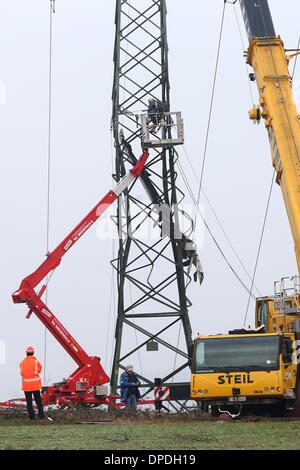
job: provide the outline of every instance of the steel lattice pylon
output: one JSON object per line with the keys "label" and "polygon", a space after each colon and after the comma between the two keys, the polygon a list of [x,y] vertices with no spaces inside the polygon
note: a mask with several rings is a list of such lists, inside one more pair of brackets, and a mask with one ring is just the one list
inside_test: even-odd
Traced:
{"label": "steel lattice pylon", "polygon": [[[145,387],[145,394],[154,387],[153,377],[161,376],[163,383],[174,379],[178,373],[188,368],[192,341],[192,335],[188,311],[190,303],[186,296],[186,289],[191,279],[186,266],[190,264],[190,253],[186,248],[188,238],[180,233],[179,224],[180,211],[177,206],[185,196],[176,185],[177,176],[175,166],[179,154],[171,147],[150,150],[149,162],[139,181],[119,198],[117,214],[114,219],[118,229],[118,256],[111,262],[117,273],[118,298],[114,356],[111,379],[112,394],[117,392],[119,370],[124,368],[125,362],[131,362],[135,354],[146,347],[150,349],[154,342],[159,344],[165,353],[151,352],[156,362],[156,372],[138,374]],[[148,108],[147,95],[151,95],[163,102],[166,111],[170,111],[167,32],[166,23],[166,0],[116,0],[116,29],[114,59],[113,110],[112,127],[116,155],[114,177],[118,182],[125,173],[125,167],[130,167],[141,153],[141,127],[137,116]],[[123,342],[125,328],[131,329],[143,339],[134,346]],[[170,360],[169,372],[161,375],[159,358],[166,357],[167,352],[176,357],[175,361]],[[183,347],[177,346],[178,328],[176,335],[172,332],[175,326],[183,330]],[[163,211],[169,209],[165,217]],[[148,365],[143,363],[143,369]]]}

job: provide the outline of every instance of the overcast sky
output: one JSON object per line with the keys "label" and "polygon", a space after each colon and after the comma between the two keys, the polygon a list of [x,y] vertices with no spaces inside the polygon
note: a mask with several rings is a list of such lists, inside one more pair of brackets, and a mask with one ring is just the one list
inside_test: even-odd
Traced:
{"label": "overcast sky", "polygon": [[[12,304],[11,294],[18,286],[23,277],[31,272],[43,261],[46,247],[49,42],[49,0],[0,0],[0,129],[2,229],[1,236],[1,287],[0,291],[1,321],[0,339],[6,350],[6,364],[1,365],[0,399],[21,395],[18,365],[24,354],[24,348],[30,344],[36,347],[39,358],[43,361],[44,329],[37,318],[25,319],[26,307]],[[110,131],[115,0],[57,0],[53,26],[53,82],[51,203],[50,248],[54,247],[110,187],[113,157]],[[203,186],[233,245],[249,272],[253,271],[272,175],[270,152],[265,127],[254,126],[248,119],[247,113],[252,104],[248,85],[242,46],[233,7],[228,5],[226,15],[216,92]],[[200,175],[223,0],[168,0],[168,32],[172,109],[182,111],[185,123],[185,150]],[[109,292],[112,280],[110,261],[113,250],[113,241],[97,239],[95,227],[64,260],[49,288],[49,305],[89,354],[100,356],[109,375],[113,346],[113,315]],[[193,305],[189,311],[194,335],[220,333],[242,325],[248,296],[226,265],[207,233],[199,251],[205,272],[205,281],[201,287],[193,284],[188,293]],[[274,280],[297,273],[292,240],[280,190],[276,185],[273,192],[267,226],[255,283],[262,295],[272,294]],[[276,31],[284,40],[287,48],[296,48],[300,34],[299,21],[300,5],[298,0],[269,0]],[[48,336],[47,349],[47,379],[48,383],[68,376],[76,366],[56,341]],[[203,200],[205,215],[220,245],[244,281],[251,285],[216,222],[207,203]],[[159,353],[143,353],[141,359],[155,378],[164,373],[157,368]],[[185,153],[181,151],[181,162],[196,194],[199,185],[188,164]],[[300,69],[297,65],[295,79],[298,105],[300,100]],[[254,325],[254,305],[250,306],[248,323]],[[238,7],[237,9],[245,44],[246,36]],[[4,85],[6,89],[6,104],[2,102]],[[253,90],[257,101],[256,85],[252,84]],[[138,373],[140,364],[134,364]]]}

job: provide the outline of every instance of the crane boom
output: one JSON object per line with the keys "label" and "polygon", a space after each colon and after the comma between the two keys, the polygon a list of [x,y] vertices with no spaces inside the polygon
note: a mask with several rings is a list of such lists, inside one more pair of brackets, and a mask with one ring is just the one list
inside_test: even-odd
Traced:
{"label": "crane boom", "polygon": [[249,41],[254,37],[261,38],[268,38],[275,37],[276,34],[271,14],[267,0],[240,0],[240,4],[242,12]]}
{"label": "crane boom", "polygon": [[[246,328],[231,330],[228,335],[208,336],[200,336],[195,340],[192,366],[191,397],[196,397],[203,402],[204,408],[210,406],[212,415],[226,412],[233,417],[239,416],[241,411],[252,410],[260,406],[263,413],[267,405],[272,414],[284,415],[293,410],[299,416],[300,408],[300,376],[297,346],[300,339],[300,276],[294,276],[294,289],[286,288],[284,280],[275,284],[275,295],[258,298],[256,302],[256,329]],[[277,177],[277,182],[281,187],[294,241],[298,269],[300,273],[300,123],[292,92],[292,78],[289,72],[288,63],[292,56],[287,55],[282,41],[276,34],[267,0],[239,0],[250,44],[247,56],[247,63],[253,67],[254,73],[250,73],[250,80],[256,81],[259,94],[259,105],[250,110],[249,117],[257,124],[264,118],[271,148],[272,161]],[[267,357],[262,359],[267,350]]]}
{"label": "crane boom", "polygon": [[291,57],[286,54],[283,41],[276,36],[267,0],[240,0],[246,27],[250,41],[247,61],[253,68],[260,99],[258,108],[253,108],[250,112],[250,118],[257,122],[264,118],[270,142],[272,157],[272,162],[277,174],[277,182],[281,187],[294,241],[298,270],[300,274],[300,126],[299,117],[293,97],[292,86],[292,78],[289,72],[288,65]]}

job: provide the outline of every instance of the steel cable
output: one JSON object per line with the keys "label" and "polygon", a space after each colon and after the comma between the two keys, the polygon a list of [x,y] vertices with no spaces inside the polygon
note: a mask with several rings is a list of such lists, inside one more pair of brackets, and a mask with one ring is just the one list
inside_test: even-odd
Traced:
{"label": "steel cable", "polygon": [[[205,143],[200,177],[200,181],[198,194],[197,201],[197,207],[199,207],[202,187],[203,178],[204,174],[207,152],[211,123],[212,114],[214,101],[218,70],[221,47],[222,40],[225,15],[226,10],[227,0],[225,0],[224,3],[222,15],[220,31],[218,45],[216,61],[211,98],[209,112],[207,128],[205,140]],[[197,220],[197,216],[198,210],[195,217],[195,224],[194,231],[196,230]]]}
{"label": "steel cable", "polygon": [[[247,276],[250,282],[252,282],[252,278],[239,255],[233,245],[220,220],[215,210],[202,186],[202,191],[203,195],[207,202],[211,211],[228,243],[239,263],[242,268]],[[200,181],[192,162],[184,147],[183,148],[183,149],[193,173],[198,182]],[[261,294],[259,290],[255,284],[254,283],[254,287],[259,295],[261,296]],[[182,167],[181,168],[182,172],[184,173],[185,179],[188,183],[188,179],[186,176]],[[194,200],[196,200],[195,196],[193,196]]]}
{"label": "steel cable", "polygon": [[[242,286],[247,292],[249,295],[251,292],[251,296],[254,300],[256,298],[255,297],[251,291],[243,281],[239,275],[237,273],[229,261],[225,254],[220,245],[217,241],[210,228],[203,215],[199,209],[199,205],[198,207],[198,211],[208,232],[216,246],[229,268],[233,273],[239,282]],[[197,206],[197,202],[186,176],[185,175],[179,162],[178,163],[178,168],[188,192],[189,192],[191,198],[195,206],[196,208]]]}
{"label": "steel cable", "polygon": [[[51,140],[52,122],[51,118],[52,112],[52,55],[53,33],[53,13],[55,13],[55,0],[50,0],[49,29],[49,70],[48,103],[48,139],[47,162],[47,202],[46,229],[46,251],[48,254],[50,247],[50,210],[51,188]],[[46,384],[47,358],[47,329],[45,326],[44,335],[44,369],[43,378],[44,384]],[[46,283],[47,287],[45,293],[45,303],[47,306],[48,300],[48,283],[50,279],[49,274],[46,279]]]}
{"label": "steel cable", "polygon": [[264,218],[262,230],[260,238],[258,250],[254,269],[251,287],[247,304],[246,311],[244,319],[244,325],[245,325],[248,315],[249,308],[251,299],[251,296],[255,279],[260,256],[261,252],[262,244],[266,226],[267,219],[269,211],[272,193],[274,185],[276,171],[274,169],[272,178],[271,185],[268,197],[267,205]]}

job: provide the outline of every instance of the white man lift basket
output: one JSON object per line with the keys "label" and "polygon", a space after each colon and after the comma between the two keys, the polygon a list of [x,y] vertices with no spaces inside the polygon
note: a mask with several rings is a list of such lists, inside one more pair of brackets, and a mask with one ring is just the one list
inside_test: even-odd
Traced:
{"label": "white man lift basket", "polygon": [[[163,112],[159,125],[155,126],[160,130],[155,133],[151,131],[151,122],[148,114],[142,114],[141,117],[142,139],[144,148],[153,148],[180,145],[184,144],[184,129],[183,120],[181,116],[181,112],[171,112],[173,113]],[[174,135],[170,138],[171,133]]]}

